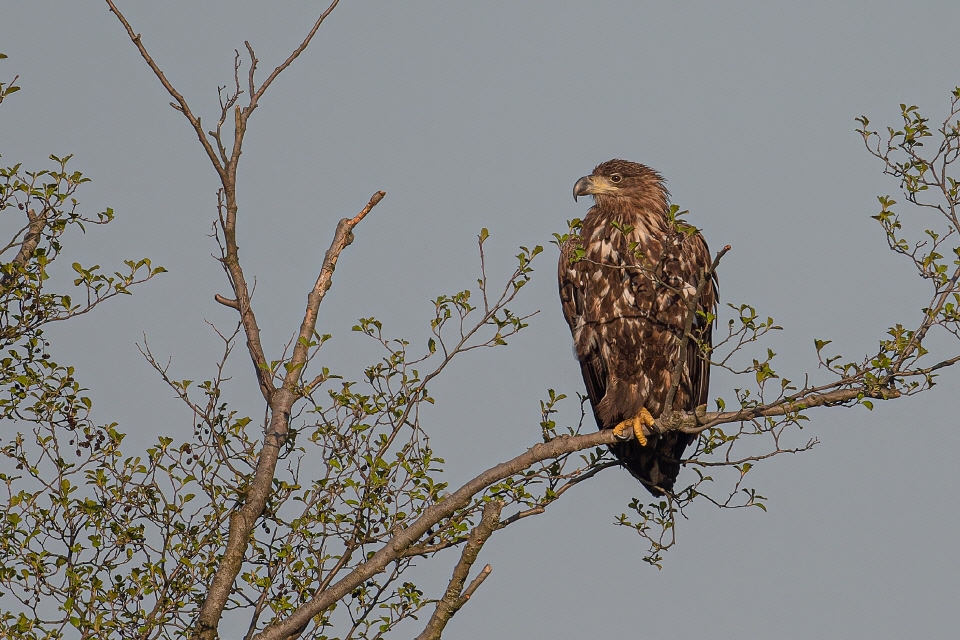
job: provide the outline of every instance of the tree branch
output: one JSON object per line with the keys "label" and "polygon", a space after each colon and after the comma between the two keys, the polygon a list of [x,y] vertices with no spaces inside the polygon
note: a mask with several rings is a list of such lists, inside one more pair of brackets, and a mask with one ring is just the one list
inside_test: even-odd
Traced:
{"label": "tree branch", "polygon": [[[40,241],[46,222],[45,211],[39,215],[32,209],[25,207],[28,220],[27,228],[18,253],[11,262],[12,266],[16,269],[24,267],[32,257]],[[15,270],[0,277],[0,295],[5,294],[15,281],[17,272]]]}
{"label": "tree branch", "polygon": [[227,174],[225,166],[221,163],[214,149],[205,135],[199,118],[194,115],[185,99],[168,80],[163,72],[148,52],[142,43],[140,34],[135,33],[131,25],[117,8],[112,0],[106,0],[111,12],[115,14],[124,27],[128,35],[135,45],[143,58],[167,91],[175,99],[178,109],[188,120],[198,136],[200,142],[219,175],[222,181],[226,181]]}
{"label": "tree branch", "polygon": [[957,293],[957,284],[960,279],[960,267],[958,267],[944,286],[939,294],[934,297],[933,304],[927,309],[923,320],[898,358],[893,368],[893,373],[898,374],[905,362],[921,344],[930,328],[934,325],[938,315],[943,308]]}
{"label": "tree branch", "polygon": [[282,387],[271,393],[268,399],[272,418],[266,431],[255,474],[250,484],[242,507],[230,516],[227,547],[213,579],[199,616],[193,637],[205,640],[212,640],[236,578],[242,566],[250,535],[273,490],[273,481],[279,455],[288,435],[291,410],[298,396],[296,391],[314,332],[320,303],[332,283],[332,275],[340,254],[353,240],[352,230],[386,194],[379,190],[356,217],[341,219],[330,247],[325,256],[316,284],[308,296],[307,308]]}
{"label": "tree branch", "polygon": [[123,25],[144,59],[170,95],[174,97],[179,109],[188,120],[195,131],[200,142],[217,172],[224,189],[227,213],[223,226],[226,245],[226,255],[221,259],[235,293],[236,308],[240,313],[249,350],[264,399],[269,400],[274,388],[265,371],[267,362],[259,338],[259,328],[250,304],[250,297],[239,261],[236,237],[236,216],[238,208],[236,200],[236,173],[240,147],[245,127],[238,127],[235,132],[234,155],[226,164],[222,163],[203,130],[199,117],[194,115],[185,99],[166,78],[163,72],[142,43],[141,38],[111,0],[106,0],[107,4]]}
{"label": "tree branch", "polygon": [[256,88],[254,77],[258,61],[252,46],[248,40],[244,43],[250,58],[250,67],[248,75],[248,81],[250,98],[246,108],[237,107],[235,113],[235,138],[230,160],[226,167],[226,180],[235,181],[237,166],[241,152],[243,138],[247,125],[247,121],[257,107],[260,99],[275,79],[305,50],[323,22],[338,4],[339,0],[334,0],[327,9],[322,13],[300,45],[291,53],[285,61],[275,68],[259,88]]}
{"label": "tree branch", "polygon": [[[243,562],[251,532],[262,512],[270,495],[280,451],[287,439],[291,411],[298,396],[296,389],[306,363],[316,324],[319,305],[330,286],[339,254],[353,239],[352,230],[385,195],[379,191],[356,217],[342,220],[324,260],[317,282],[308,297],[307,307],[281,388],[276,388],[259,336],[260,330],[251,305],[251,295],[240,264],[236,230],[238,207],[236,192],[236,176],[248,119],[269,86],[306,48],[324,20],[338,4],[336,0],[323,12],[301,44],[276,68],[259,88],[254,91],[254,75],[258,62],[251,46],[246,43],[251,60],[249,73],[250,99],[246,109],[235,108],[234,144],[229,158],[219,157],[185,99],[170,83],[112,0],[106,0],[110,9],[121,22],[144,59],[190,123],[219,175],[223,189],[225,216],[221,210],[220,222],[224,235],[224,251],[221,261],[235,294],[232,299],[217,295],[217,302],[238,311],[262,395],[270,407],[270,418],[254,476],[250,482],[242,506],[230,516],[227,544],[222,559],[212,580],[192,634],[194,638],[211,639],[216,637],[218,625]],[[223,118],[236,97],[221,103]],[[212,136],[222,150],[219,127]],[[235,62],[234,77],[238,85],[238,66]]]}
{"label": "tree branch", "polygon": [[439,640],[444,629],[448,622],[462,607],[493,569],[488,564],[464,591],[463,586],[469,574],[470,569],[475,562],[482,547],[490,536],[498,527],[500,513],[504,505],[501,501],[494,500],[485,504],[480,522],[473,530],[456,566],[443,598],[437,602],[437,608],[423,631],[415,640]]}
{"label": "tree branch", "polygon": [[[265,629],[255,640],[278,640],[289,636],[307,625],[313,617],[336,603],[369,578],[382,572],[389,563],[407,555],[406,551],[433,526],[467,506],[474,497],[488,487],[520,472],[539,462],[589,448],[613,444],[619,440],[610,429],[589,434],[572,436],[564,435],[544,443],[535,445],[519,456],[488,469],[436,504],[428,508],[412,523],[393,537],[365,563],[357,567],[349,574],[299,607],[285,619]],[[807,408],[836,405],[861,398],[890,399],[900,395],[894,390],[859,387],[784,399],[779,402],[734,412],[690,413],[675,412],[669,420],[661,419],[654,425],[663,432],[677,430],[696,434],[718,424],[745,421],[760,417],[776,416],[799,412]]]}
{"label": "tree branch", "polygon": [[236,300],[227,298],[219,294],[214,294],[215,301],[222,305],[235,309],[239,311],[240,307],[238,302]]}
{"label": "tree branch", "polygon": [[324,591],[316,594],[314,598],[299,607],[288,617],[266,628],[255,640],[278,640],[287,637],[307,625],[314,616],[333,605],[366,580],[382,572],[389,563],[402,556],[404,551],[418,540],[437,523],[469,505],[474,496],[493,484],[509,477],[539,462],[565,454],[593,447],[614,444],[616,437],[611,429],[577,436],[560,436],[546,443],[537,444],[519,456],[488,469],[436,504],[429,507],[409,526],[399,532],[366,562]]}
{"label": "tree branch", "polygon": [[308,295],[307,306],[291,358],[287,367],[287,372],[284,379],[283,388],[292,393],[297,386],[307,359],[317,320],[319,307],[326,293],[332,285],[332,278],[340,254],[353,240],[353,229],[386,195],[384,191],[377,191],[370,199],[366,206],[354,218],[344,218],[339,222],[331,245],[325,255],[319,274],[312,291]]}
{"label": "tree branch", "polygon": [[295,59],[305,50],[323,22],[338,5],[339,0],[334,0],[329,6],[319,17],[310,31],[299,46],[290,54],[286,60],[277,67],[273,71],[256,91],[251,96],[251,101],[247,111],[252,111],[256,106],[257,101],[264,93],[276,78],[281,73],[292,64]]}
{"label": "tree branch", "polygon": [[901,394],[895,389],[858,387],[805,395],[798,399],[787,398],[777,402],[732,412],[674,412],[671,416],[658,419],[653,426],[662,433],[675,430],[693,434],[698,434],[710,428],[722,424],[752,420],[761,417],[772,417],[798,413],[810,408],[826,406],[833,406],[864,398],[883,400],[898,398]]}

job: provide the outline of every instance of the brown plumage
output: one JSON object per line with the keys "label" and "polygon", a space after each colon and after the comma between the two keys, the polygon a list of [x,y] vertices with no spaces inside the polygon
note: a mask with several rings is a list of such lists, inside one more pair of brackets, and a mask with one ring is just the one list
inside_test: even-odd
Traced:
{"label": "brown plumage", "polygon": [[[559,265],[559,283],[563,312],[573,334],[575,352],[599,428],[608,429],[634,417],[645,407],[654,418],[662,415],[678,357],[687,308],[684,298],[694,294],[711,261],[706,242],[696,229],[669,219],[668,193],[659,174],[645,165],[612,159],[597,166],[592,174],[577,181],[573,195],[594,195],[595,203],[583,220],[579,233],[563,243]],[[674,432],[649,435],[646,447],[631,439],[611,447],[620,461],[654,496],[673,489],[684,450],[696,436]],[[709,368],[697,344],[711,346],[712,323],[697,313],[680,380],[672,409],[689,412],[708,401]],[[698,311],[715,314],[718,294],[714,277],[706,285],[697,305]]]}

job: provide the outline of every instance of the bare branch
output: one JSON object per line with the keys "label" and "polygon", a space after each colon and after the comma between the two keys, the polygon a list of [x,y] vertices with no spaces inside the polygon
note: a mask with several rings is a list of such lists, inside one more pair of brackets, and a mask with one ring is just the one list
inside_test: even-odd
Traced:
{"label": "bare branch", "polygon": [[[251,96],[250,104],[244,115],[245,119],[252,110],[256,107],[257,102],[276,78],[281,73],[292,64],[295,59],[305,50],[323,22],[336,7],[340,0],[334,0],[324,12],[319,17],[310,31],[299,46],[290,54],[286,60],[277,67],[273,71],[261,85]],[[253,51],[247,43],[248,50]],[[251,82],[252,80],[252,69],[251,71]]]}
{"label": "bare branch", "polygon": [[355,217],[342,219],[339,223],[330,247],[326,253],[315,285],[308,297],[307,306],[284,381],[284,388],[292,391],[296,386],[302,374],[303,367],[307,360],[311,340],[315,330],[319,308],[326,293],[332,285],[332,278],[340,254],[353,240],[352,230],[386,195],[384,191],[378,191],[372,196],[367,204]]}
{"label": "bare branch", "polygon": [[239,304],[236,300],[227,298],[218,294],[214,294],[215,301],[225,306],[235,309],[239,311],[240,307]]}
{"label": "bare branch", "polygon": [[492,566],[488,563],[464,591],[462,598],[464,602],[470,598],[492,572]]}
{"label": "bare branch", "polygon": [[160,81],[163,86],[176,101],[175,108],[184,114],[197,134],[200,142],[219,175],[222,181],[226,181],[227,177],[226,167],[222,164],[216,152],[204,133],[199,117],[195,116],[184,98],[169,81],[159,66],[153,59],[142,43],[140,34],[135,33],[131,25],[117,8],[112,0],[106,0],[111,12],[115,14],[122,24],[133,42],[148,65]]}

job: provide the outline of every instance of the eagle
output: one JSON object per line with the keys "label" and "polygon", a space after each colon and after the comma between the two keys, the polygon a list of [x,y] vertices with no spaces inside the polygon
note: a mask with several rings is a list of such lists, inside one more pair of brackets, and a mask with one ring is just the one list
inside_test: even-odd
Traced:
{"label": "eagle", "polygon": [[[562,244],[559,265],[559,287],[563,313],[572,333],[575,353],[599,429],[614,429],[620,438],[611,448],[620,462],[655,497],[671,492],[678,475],[684,451],[697,436],[677,431],[643,431],[667,410],[668,394],[677,371],[680,379],[672,403],[672,411],[693,411],[708,401],[709,355],[712,345],[712,329],[718,298],[718,288],[707,243],[697,229],[677,219],[669,207],[669,193],[659,172],[644,165],[614,158],[597,166],[591,174],[575,182],[573,196],[593,195],[594,203],[578,227]],[[687,317],[699,289],[682,366],[678,366]],[[637,439],[627,439],[631,429]]]}

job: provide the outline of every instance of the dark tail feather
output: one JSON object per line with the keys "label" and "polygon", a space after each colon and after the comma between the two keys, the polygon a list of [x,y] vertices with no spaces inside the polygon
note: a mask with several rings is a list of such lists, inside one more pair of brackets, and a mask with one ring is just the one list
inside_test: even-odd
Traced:
{"label": "dark tail feather", "polygon": [[[648,445],[642,448],[636,440],[630,440],[612,445],[611,450],[632,475],[639,480],[651,494],[658,497],[664,495],[664,490],[672,491],[680,470],[680,461],[684,451],[697,436],[674,431],[664,434],[648,436]],[[606,389],[606,368],[599,354],[594,354],[581,360],[581,370],[598,428],[612,428],[626,416],[619,416],[614,420],[605,425],[598,409],[599,400],[605,397]]]}
{"label": "dark tail feather", "polygon": [[611,445],[611,449],[624,466],[654,496],[664,496],[664,490],[672,491],[680,470],[680,461],[685,450],[695,436],[675,431],[664,434],[653,435],[648,438],[647,446],[641,446],[635,439]]}

